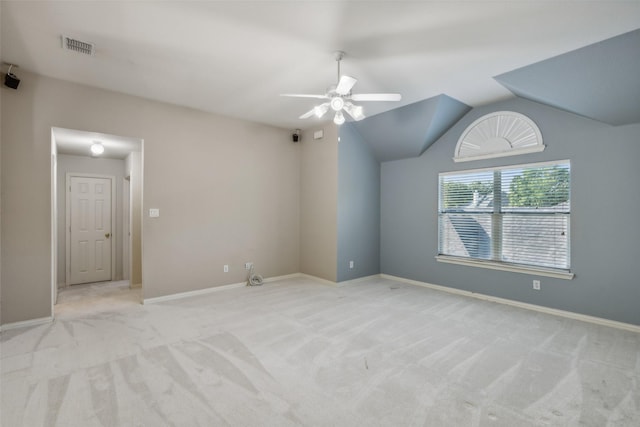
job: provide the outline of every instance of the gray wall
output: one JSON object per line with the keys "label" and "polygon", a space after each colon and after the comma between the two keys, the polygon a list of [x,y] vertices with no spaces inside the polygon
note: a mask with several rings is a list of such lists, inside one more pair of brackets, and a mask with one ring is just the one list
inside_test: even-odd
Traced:
{"label": "gray wall", "polygon": [[[381,272],[392,275],[543,306],[640,325],[640,228],[638,221],[640,210],[640,144],[638,140],[640,124],[614,127],[523,99],[513,99],[473,109],[419,158],[382,163],[381,168]],[[512,164],[519,164],[570,158],[572,170],[571,265],[576,276],[572,281],[441,263],[436,262],[438,236],[437,227],[438,172],[444,172]],[[540,127],[547,149],[541,153],[455,164],[452,159],[458,137],[472,121],[487,113],[510,109],[528,116]],[[541,279],[541,291],[532,290],[532,279]]]}
{"label": "gray wall", "polygon": [[[336,278],[337,240],[337,225],[338,135],[337,127],[331,122],[326,122],[318,127],[303,132],[301,140],[297,145],[301,148],[300,166],[300,272],[335,282]],[[323,130],[324,135],[323,139],[313,140],[313,132]]]}
{"label": "gray wall", "polygon": [[123,264],[122,251],[124,238],[123,233],[123,212],[122,185],[125,172],[125,160],[117,159],[95,158],[80,156],[57,154],[57,186],[58,190],[57,199],[57,231],[58,235],[57,244],[57,283],[61,286],[65,286],[66,270],[66,233],[65,229],[66,219],[66,197],[68,193],[65,185],[67,173],[86,173],[115,176],[116,193],[113,197],[116,209],[116,231],[112,233],[115,238],[112,243],[116,245],[115,276],[111,280],[118,280],[122,279]]}
{"label": "gray wall", "polygon": [[[366,143],[353,125],[347,123],[341,126],[339,131],[338,158],[337,241],[337,282],[380,273],[379,253],[380,243],[380,166],[370,146]],[[354,269],[349,269],[349,261],[354,261]]]}

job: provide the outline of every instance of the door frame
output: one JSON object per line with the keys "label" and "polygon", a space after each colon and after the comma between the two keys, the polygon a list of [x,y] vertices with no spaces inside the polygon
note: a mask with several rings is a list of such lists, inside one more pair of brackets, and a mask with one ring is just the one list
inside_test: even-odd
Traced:
{"label": "door frame", "polygon": [[111,280],[114,280],[115,274],[116,256],[117,234],[114,230],[116,230],[116,176],[85,173],[79,173],[67,172],[65,183],[65,195],[66,203],[65,212],[66,218],[65,227],[66,243],[65,247],[66,255],[66,264],[65,285],[70,287],[71,249],[71,201],[69,195],[70,192],[71,178],[74,177],[109,179],[111,183],[111,234],[112,238],[111,245]]}
{"label": "door frame", "polygon": [[122,188],[122,211],[123,215],[122,222],[122,251],[123,255],[122,266],[122,280],[130,280],[130,288],[131,286],[131,266],[132,262],[131,257],[131,249],[132,245],[131,236],[131,221],[132,217],[131,206],[131,176],[129,174],[123,177]]}

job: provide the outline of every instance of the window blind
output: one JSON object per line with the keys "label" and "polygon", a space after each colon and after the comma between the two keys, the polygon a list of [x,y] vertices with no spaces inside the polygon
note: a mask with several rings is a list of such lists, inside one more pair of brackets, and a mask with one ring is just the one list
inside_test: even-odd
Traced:
{"label": "window blind", "polygon": [[439,254],[489,261],[566,270],[570,269],[570,161],[548,163],[439,174]]}

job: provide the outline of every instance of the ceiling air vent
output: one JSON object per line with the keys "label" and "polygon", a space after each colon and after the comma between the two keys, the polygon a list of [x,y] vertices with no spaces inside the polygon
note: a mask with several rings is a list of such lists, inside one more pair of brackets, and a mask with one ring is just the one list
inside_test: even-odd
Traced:
{"label": "ceiling air vent", "polygon": [[63,49],[72,51],[90,56],[94,55],[95,47],[93,43],[86,42],[62,35],[62,45]]}

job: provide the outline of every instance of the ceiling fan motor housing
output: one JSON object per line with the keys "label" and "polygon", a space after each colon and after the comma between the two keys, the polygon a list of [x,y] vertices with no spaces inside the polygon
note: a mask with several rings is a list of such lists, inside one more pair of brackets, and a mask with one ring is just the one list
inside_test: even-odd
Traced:
{"label": "ceiling fan motor housing", "polygon": [[344,106],[344,100],[340,95],[336,95],[336,96],[332,98],[330,102],[331,108],[335,111],[341,111]]}

